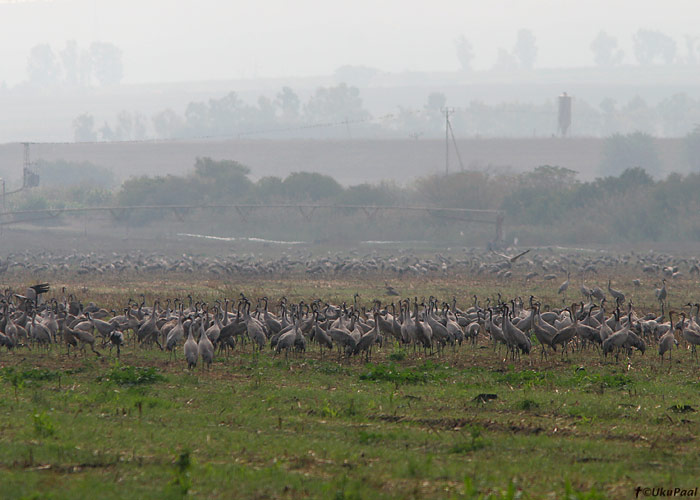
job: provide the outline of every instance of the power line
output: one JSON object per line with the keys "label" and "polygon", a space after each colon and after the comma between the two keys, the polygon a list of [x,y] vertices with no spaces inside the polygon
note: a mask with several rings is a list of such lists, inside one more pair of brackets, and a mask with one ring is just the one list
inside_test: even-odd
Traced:
{"label": "power line", "polygon": [[[352,120],[346,119],[335,121],[296,124],[292,126],[255,129],[227,133],[173,136],[166,138],[155,138],[133,139],[74,141],[22,141],[23,144],[40,145],[109,144],[153,144],[184,141],[196,141],[238,139],[252,136],[278,134],[344,126],[350,136],[350,125],[354,125],[373,122],[377,123],[400,118],[396,114],[390,113],[380,116],[363,118]],[[496,114],[506,114],[549,115],[555,112],[550,110],[489,108],[487,113]],[[451,126],[448,116],[457,113],[469,113],[471,108],[457,107],[451,107],[448,114],[444,107],[441,111],[446,115],[446,141],[448,141],[450,132],[454,139],[454,132],[449,130]],[[408,115],[421,116],[426,114],[426,110],[401,108],[400,115]],[[449,170],[448,164],[445,170]]]}
{"label": "power line", "polygon": [[449,120],[447,122],[452,139],[456,154],[460,165],[460,168],[463,172],[464,168],[464,167],[456,140],[451,123]]}
{"label": "power line", "polygon": [[450,125],[449,116],[452,111],[452,114],[455,110],[454,108],[444,107],[446,108],[441,108],[441,110],[445,116],[445,174],[449,176],[449,133]]}

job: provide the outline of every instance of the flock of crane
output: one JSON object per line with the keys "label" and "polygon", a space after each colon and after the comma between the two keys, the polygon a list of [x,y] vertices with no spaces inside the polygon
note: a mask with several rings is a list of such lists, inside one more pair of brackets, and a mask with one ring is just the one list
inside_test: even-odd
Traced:
{"label": "flock of crane", "polygon": [[481,276],[493,276],[508,279],[518,276],[519,269],[527,270],[521,274],[527,280],[554,280],[569,270],[577,270],[589,276],[605,272],[612,274],[616,269],[635,267],[649,276],[677,277],[684,268],[690,274],[700,274],[700,263],[697,259],[660,253],[636,253],[616,254],[600,252],[563,252],[548,248],[516,253],[512,256],[476,248],[447,249],[429,256],[406,249],[382,249],[360,248],[339,252],[326,252],[315,255],[306,247],[266,253],[232,253],[227,255],[207,256],[188,254],[173,255],[157,252],[134,251],[125,253],[28,251],[10,253],[0,260],[0,276],[9,273],[30,273],[34,276],[51,276],[57,273],[74,272],[82,276],[101,276],[140,273],[175,273],[205,275],[213,277],[248,276],[277,276],[281,274],[302,273],[307,276],[329,276],[367,273],[419,277],[433,275],[467,274]]}
{"label": "flock of crane", "polygon": [[[49,299],[49,284],[34,285],[21,295],[8,290],[1,300],[0,345],[10,350],[21,348],[49,349],[54,345],[63,345],[68,355],[72,348],[102,356],[99,348],[115,349],[118,357],[123,347],[130,344],[137,348],[159,347],[175,359],[181,351],[189,369],[200,365],[209,367],[216,356],[227,356],[239,349],[249,349],[257,353],[270,348],[274,354],[300,354],[316,344],[321,353],[336,350],[339,359],[363,356],[369,362],[374,348],[400,346],[409,352],[441,354],[445,348],[456,349],[460,345],[490,342],[513,359],[530,354],[535,343],[541,347],[541,357],[546,357],[559,349],[564,357],[574,350],[595,350],[605,357],[631,356],[635,350],[644,353],[648,344],[657,346],[662,362],[667,352],[670,361],[672,348],[679,345],[679,339],[696,354],[696,346],[700,344],[700,304],[687,304],[688,311],[670,312],[666,321],[667,291],[665,278],[662,287],[655,291],[661,308],[661,315],[638,313],[622,292],[613,289],[609,280],[606,293],[597,287],[591,289],[582,284],[580,291],[586,300],[561,308],[544,307],[536,298],[504,300],[500,295],[480,301],[476,295],[470,307],[459,308],[456,298],[443,302],[434,297],[398,299],[397,291],[387,284],[386,295],[397,297],[394,302],[361,305],[356,294],[352,304],[331,304],[318,299],[291,303],[284,297],[272,308],[267,297],[252,299],[242,294],[236,299],[207,303],[179,299],[155,300],[151,308],[146,305],[144,295],[140,301],[129,300],[122,311],[108,311],[91,302],[85,305],[71,294]],[[557,291],[564,295],[570,285],[568,278]]]}

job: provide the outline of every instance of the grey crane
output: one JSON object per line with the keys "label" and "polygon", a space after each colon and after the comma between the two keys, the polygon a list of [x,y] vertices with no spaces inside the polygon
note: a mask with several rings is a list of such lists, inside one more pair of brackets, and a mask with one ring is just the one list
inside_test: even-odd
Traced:
{"label": "grey crane", "polygon": [[621,292],[617,290],[611,288],[611,280],[609,280],[607,289],[610,294],[617,302],[621,304],[625,302],[625,295]]}
{"label": "grey crane", "polygon": [[66,347],[68,357],[70,354],[70,347],[78,347],[78,342],[76,338],[68,326],[64,325],[62,332],[63,341]]}
{"label": "grey crane", "polygon": [[194,323],[192,321],[188,328],[188,336],[183,348],[184,350],[184,354],[188,364],[188,369],[191,369],[195,367],[198,361],[199,354],[198,345],[194,339],[193,332],[193,327]]}
{"label": "grey crane", "polygon": [[570,280],[570,273],[571,272],[567,271],[567,277],[566,281],[561,284],[558,289],[558,294],[562,294],[565,293],[569,286]]}
{"label": "grey crane", "polygon": [[314,311],[313,315],[314,319],[314,323],[312,332],[313,336],[313,340],[319,344],[320,349],[321,353],[321,357],[323,357],[323,348],[326,347],[330,350],[332,347],[332,342],[331,338],[328,334],[318,323],[318,312]]}
{"label": "grey crane", "polygon": [[533,324],[533,330],[537,339],[542,347],[542,352],[541,357],[546,358],[547,354],[546,355],[545,345],[549,346],[554,351],[556,351],[556,345],[552,342],[557,333],[557,330],[546,322],[541,321],[539,311],[540,307],[537,303],[537,314],[534,319]]}
{"label": "grey crane", "polygon": [[301,322],[300,313],[298,312],[291,328],[280,335],[276,345],[276,353],[279,353],[283,348],[285,351],[285,358],[288,358],[289,349],[294,347],[297,342],[301,342],[300,336],[303,339],[303,335],[301,331]]}
{"label": "grey crane", "polygon": [[407,300],[405,306],[401,307],[402,303],[400,305],[402,312],[402,319],[400,327],[401,329],[401,336],[404,343],[412,343],[415,347],[417,340],[416,328],[415,324],[411,319],[409,307],[410,307],[410,301]]}
{"label": "grey crane", "polygon": [[561,344],[564,349],[562,354],[567,351],[568,342],[577,336],[578,318],[575,313],[576,304],[574,303],[568,311],[572,321],[572,323],[559,329],[557,333],[552,340],[552,347]]}
{"label": "grey crane", "polygon": [[655,290],[655,295],[658,301],[662,303],[664,303],[667,297],[666,280],[664,277],[662,280],[662,284],[663,284],[662,288],[658,289]]}
{"label": "grey crane", "polygon": [[493,309],[489,307],[489,318],[488,322],[485,322],[485,327],[491,337],[494,341],[494,347],[501,343],[507,345],[507,340],[503,333],[502,328],[497,325],[494,320],[493,315]]}
{"label": "grey crane", "polygon": [[109,336],[116,328],[114,324],[92,317],[90,311],[85,313],[87,319],[91,322],[94,327],[103,338],[104,339],[108,338]]}
{"label": "grey crane", "polygon": [[430,348],[432,351],[432,330],[427,322],[420,321],[420,316],[418,310],[417,298],[414,302],[414,322],[416,334],[416,339],[423,345],[424,349]]}
{"label": "grey crane", "polygon": [[15,344],[12,338],[1,333],[0,334],[0,347],[5,346],[8,350],[8,351],[15,347]]}
{"label": "grey crane", "polygon": [[681,329],[681,336],[685,339],[687,343],[691,345],[691,351],[693,356],[697,357],[697,352],[696,348],[700,343],[700,334],[694,330],[686,327],[685,324],[685,313],[681,313],[682,319],[680,327]]}
{"label": "grey crane", "polygon": [[371,349],[372,345],[376,342],[379,335],[379,326],[378,319],[379,313],[375,309],[374,314],[375,324],[374,328],[367,333],[362,336],[360,340],[355,346],[353,350],[353,354],[357,354],[364,351],[366,355],[366,361],[369,362],[371,357]]}
{"label": "grey crane", "polygon": [[209,370],[213,361],[214,352],[214,348],[212,343],[206,334],[204,328],[204,324],[203,320],[200,324],[200,337],[197,346],[199,356],[202,358],[203,368],[205,363]]}
{"label": "grey crane", "polygon": [[244,320],[248,336],[253,344],[253,351],[257,347],[258,351],[262,350],[267,340],[262,324],[250,315],[250,302],[247,303],[247,308],[244,315]]}
{"label": "grey crane", "polygon": [[219,320],[217,310],[214,313],[214,323],[206,329],[206,334],[209,339],[212,343],[212,344],[216,344],[220,336],[221,328],[222,326]]}
{"label": "grey crane", "polygon": [[605,300],[605,295],[603,291],[597,286],[595,286],[591,291],[591,292],[590,296],[600,301]]}
{"label": "grey crane", "polygon": [[435,340],[437,344],[438,352],[447,343],[454,345],[454,337],[451,336],[446,326],[441,323],[434,317],[429,310],[426,314],[426,321],[429,325],[432,331],[432,336]]}
{"label": "grey crane", "polygon": [[268,330],[272,335],[277,334],[281,331],[282,327],[281,322],[270,314],[268,310],[268,297],[262,297],[265,303],[264,312],[264,318],[265,324]]}
{"label": "grey crane", "polygon": [[659,340],[659,346],[658,350],[662,361],[665,353],[669,351],[669,363],[671,363],[671,359],[672,347],[679,345],[674,335],[673,322],[672,316],[673,312],[669,310],[669,317],[671,322],[671,326],[670,330],[665,333]]}
{"label": "grey crane", "polygon": [[31,341],[41,344],[45,344],[48,348],[52,342],[51,334],[46,326],[41,323],[36,321],[36,312],[34,312],[29,330],[29,337]]}
{"label": "grey crane", "polygon": [[493,250],[491,250],[492,253],[504,259],[510,263],[514,262],[531,251],[531,248],[513,256],[510,256],[496,252]]}
{"label": "grey crane", "polygon": [[92,352],[96,354],[98,357],[102,355],[94,348],[95,340],[94,336],[90,333],[83,330],[72,330],[70,327],[66,326],[64,328],[67,333],[75,338],[78,342],[81,350],[85,353],[85,345],[89,345]]}
{"label": "grey crane", "polygon": [[[619,349],[625,345],[628,339],[632,323],[631,318],[631,313],[628,313],[628,322],[620,329],[612,334],[603,341],[603,353],[606,357],[612,350],[617,348],[619,354]],[[616,361],[618,355],[616,353]]]}
{"label": "grey crane", "polygon": [[175,356],[176,348],[177,344],[184,338],[183,313],[183,310],[181,306],[179,313],[177,323],[168,333],[166,339],[165,346],[166,350],[171,352],[171,356]]}
{"label": "grey crane", "polygon": [[123,344],[124,346],[124,336],[122,332],[118,330],[115,330],[110,333],[109,339],[110,345],[110,353],[113,346],[117,346],[117,358],[120,359],[120,349]]}
{"label": "grey crane", "polygon": [[509,316],[509,309],[507,305],[503,305],[503,310],[502,332],[513,355],[515,358],[516,350],[529,355],[531,348],[531,342],[527,336],[518,328],[511,323]]}
{"label": "grey crane", "polygon": [[144,342],[155,341],[162,351],[163,348],[158,339],[159,335],[159,329],[156,323],[157,317],[156,307],[158,303],[156,300],[151,315],[148,320],[143,323],[139,328],[137,332],[137,336],[139,343],[143,344]]}

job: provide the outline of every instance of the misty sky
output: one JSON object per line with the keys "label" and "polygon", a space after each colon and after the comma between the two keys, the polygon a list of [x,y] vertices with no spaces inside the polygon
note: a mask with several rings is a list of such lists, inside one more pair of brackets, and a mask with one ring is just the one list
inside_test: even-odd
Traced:
{"label": "misty sky", "polygon": [[684,35],[700,36],[700,3],[696,0],[575,0],[494,0],[490,2],[466,0],[364,0],[342,1],[316,0],[271,0],[222,2],[218,0],[0,0],[0,80],[12,86],[26,79],[27,55],[34,44],[49,43],[57,53],[64,47],[66,40],[73,39],[84,49],[93,41],[112,42],[123,50],[124,83],[327,75],[344,64],[372,66],[388,72],[415,71],[452,71],[459,68],[453,41],[462,33],[474,44],[476,70],[493,67],[499,47],[512,49],[518,28],[533,30],[539,50],[535,67],[551,67],[593,65],[590,43],[601,28],[617,38],[626,55],[625,62],[633,63],[631,35],[639,28],[660,30],[677,40],[679,56],[685,55]]}

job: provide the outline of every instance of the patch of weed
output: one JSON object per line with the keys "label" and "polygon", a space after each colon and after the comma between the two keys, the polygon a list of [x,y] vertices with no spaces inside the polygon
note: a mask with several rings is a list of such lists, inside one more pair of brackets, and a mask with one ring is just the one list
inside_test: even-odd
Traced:
{"label": "patch of weed", "polygon": [[18,378],[24,381],[28,380],[35,381],[49,381],[56,380],[61,376],[61,372],[45,369],[33,368],[20,371],[13,367],[7,367],[0,369],[0,379],[11,381],[14,379]]}
{"label": "patch of weed", "polygon": [[586,492],[576,491],[567,479],[565,486],[565,493],[564,500],[603,500],[607,499],[607,496],[599,492],[594,488]]}
{"label": "patch of weed", "polygon": [[49,416],[44,412],[36,413],[32,416],[33,420],[33,426],[35,434],[40,437],[48,437],[53,436],[56,432],[56,428],[53,422]]}
{"label": "patch of weed", "polygon": [[146,368],[130,366],[122,366],[116,365],[102,376],[98,377],[98,381],[113,382],[119,385],[130,386],[153,383],[167,380],[164,376],[157,372],[156,367],[150,367]]}
{"label": "patch of weed", "polygon": [[539,403],[531,399],[527,398],[526,398],[517,403],[517,408],[524,411],[529,411],[535,409],[539,407]]}
{"label": "patch of weed", "polygon": [[335,418],[339,416],[340,412],[334,408],[329,405],[331,404],[327,403],[325,405],[321,407],[320,412],[323,417],[328,418]]}
{"label": "patch of weed", "polygon": [[629,375],[621,374],[606,374],[602,375],[598,373],[588,373],[584,370],[577,369],[574,375],[566,382],[570,385],[585,389],[594,386],[602,388],[625,389],[633,385],[633,380]]}
{"label": "patch of weed", "polygon": [[528,387],[543,385],[548,381],[549,377],[547,373],[533,370],[529,370],[515,371],[511,370],[504,373],[498,373],[496,376],[497,381],[508,384],[512,386],[530,386]]}
{"label": "patch of weed", "polygon": [[316,371],[322,374],[329,375],[343,375],[347,374],[347,370],[344,366],[337,364],[324,363],[314,367]]}
{"label": "patch of weed", "polygon": [[173,477],[169,484],[170,486],[175,488],[182,496],[186,496],[192,485],[190,474],[190,470],[192,463],[189,450],[184,450],[180,454],[175,462],[175,467],[173,473]]}
{"label": "patch of weed", "polygon": [[392,362],[387,365],[386,364],[368,365],[368,371],[364,373],[360,374],[360,380],[369,381],[388,381],[397,384],[412,384],[425,383],[434,380],[444,378],[445,374],[440,372],[440,367],[431,361],[426,361],[423,365],[414,369],[410,368],[403,369]]}
{"label": "patch of weed", "polygon": [[449,450],[450,453],[456,453],[460,454],[467,453],[481,449],[485,447],[486,443],[481,435],[481,430],[476,426],[472,426],[468,428],[469,432],[469,438],[460,440],[460,441],[452,444]]}
{"label": "patch of weed", "polygon": [[406,351],[404,350],[399,350],[392,352],[389,356],[389,360],[392,361],[402,361],[406,359]]}
{"label": "patch of weed", "polygon": [[358,434],[358,440],[360,444],[373,444],[381,441],[384,437],[381,433],[377,433],[368,431],[360,430]]}

